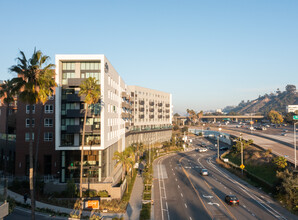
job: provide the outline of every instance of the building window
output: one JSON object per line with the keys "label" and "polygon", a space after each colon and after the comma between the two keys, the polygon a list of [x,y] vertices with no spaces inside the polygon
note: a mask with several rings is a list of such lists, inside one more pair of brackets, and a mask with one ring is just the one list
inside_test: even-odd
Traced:
{"label": "building window", "polygon": [[30,112],[30,105],[26,105],[26,114],[29,114]]}
{"label": "building window", "polygon": [[[25,133],[25,141],[30,141],[30,139],[29,134],[31,133]],[[32,133],[32,139],[34,142],[34,133]]]}
{"label": "building window", "polygon": [[53,113],[53,105],[49,104],[51,105],[45,105],[45,113],[49,114],[47,113]]}
{"label": "building window", "polygon": [[44,141],[52,141],[53,139],[53,133],[51,132],[45,132],[44,135]]}
{"label": "building window", "polygon": [[75,70],[75,62],[63,62],[63,64],[62,69],[65,70]]}
{"label": "building window", "polygon": [[53,119],[49,118],[45,118],[47,119],[44,119],[44,127],[52,127],[53,125]]}
{"label": "building window", "polygon": [[[30,119],[28,118],[26,118],[26,127],[30,127]],[[32,127],[36,126],[35,125],[35,120],[34,117],[31,121],[32,123]]]}

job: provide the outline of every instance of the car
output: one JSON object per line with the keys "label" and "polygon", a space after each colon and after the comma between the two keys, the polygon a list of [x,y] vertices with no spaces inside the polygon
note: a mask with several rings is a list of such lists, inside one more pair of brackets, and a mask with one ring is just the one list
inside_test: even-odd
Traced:
{"label": "car", "polygon": [[240,128],[240,126],[238,125],[236,125],[236,128]]}
{"label": "car", "polygon": [[282,136],[287,136],[287,134],[285,133],[281,133]]}
{"label": "car", "polygon": [[199,152],[207,152],[207,148],[201,148],[200,147]]}
{"label": "car", "polygon": [[239,202],[238,198],[234,195],[226,195],[225,198],[225,202],[230,205],[239,205]]}
{"label": "car", "polygon": [[203,176],[208,176],[208,170],[206,169],[201,169],[200,174]]}
{"label": "car", "polygon": [[287,129],[283,129],[283,132],[288,132],[288,130]]}

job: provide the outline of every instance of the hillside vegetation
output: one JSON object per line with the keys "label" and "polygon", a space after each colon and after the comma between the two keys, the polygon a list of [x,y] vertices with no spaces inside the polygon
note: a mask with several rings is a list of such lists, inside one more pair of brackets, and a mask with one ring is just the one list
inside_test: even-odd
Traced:
{"label": "hillside vegetation", "polygon": [[252,113],[258,113],[267,115],[269,111],[274,110],[283,114],[287,113],[286,112],[286,106],[289,105],[298,105],[298,95],[296,91],[296,86],[292,85],[287,85],[286,90],[287,91],[282,92],[278,90],[277,89],[276,93],[266,94],[254,100],[250,101],[248,100],[246,103],[243,99],[237,106],[233,108],[230,106],[225,108],[224,111],[229,113],[234,112],[239,114]]}

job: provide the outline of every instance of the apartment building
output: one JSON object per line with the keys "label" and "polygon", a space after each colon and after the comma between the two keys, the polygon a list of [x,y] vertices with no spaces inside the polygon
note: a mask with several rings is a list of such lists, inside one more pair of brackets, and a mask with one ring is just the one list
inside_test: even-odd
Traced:
{"label": "apartment building", "polygon": [[[34,158],[37,159],[37,173],[40,177],[45,176],[54,177],[58,178],[60,175],[60,156],[59,152],[55,150],[55,96],[51,96],[44,106],[44,108],[41,104],[31,105],[24,103],[19,100],[17,101],[18,111],[16,115],[16,145],[15,168],[15,176],[24,176],[29,174],[29,146],[30,136],[33,140]],[[36,158],[36,156],[37,142],[38,144],[38,153]],[[30,134],[31,127],[33,130],[32,137]],[[32,118],[29,117],[31,111],[32,115]]]}
{"label": "apartment building", "polygon": [[138,86],[127,86],[131,92],[131,96],[133,100],[132,111],[133,118],[131,127],[129,135],[127,135],[127,145],[137,142],[141,142],[145,144],[152,144],[157,142],[161,143],[170,139],[172,134],[172,117],[173,113],[172,106],[172,95],[168,93]]}
{"label": "apartment building", "polygon": [[83,98],[78,96],[79,86],[84,79],[94,76],[101,87],[101,98],[97,104],[90,106],[88,110],[84,152],[84,159],[85,163],[84,170],[84,177],[88,177],[93,182],[109,182],[121,176],[121,169],[115,169],[116,161],[112,160],[115,151],[123,151],[125,148],[125,126],[128,126],[131,119],[130,115],[129,98],[121,94],[127,94],[127,87],[119,75],[104,55],[56,55],[56,82],[58,86],[56,90],[56,139],[55,146],[56,150],[61,152],[61,181],[64,182],[69,178],[79,178],[80,150],[82,146],[83,112],[84,107]]}
{"label": "apartment building", "polygon": [[115,184],[121,178],[122,166],[116,166],[116,161],[112,159],[116,151],[122,152],[128,146],[133,143],[139,142],[148,143],[160,142],[171,139],[172,103],[171,94],[144,88],[137,86],[127,86],[123,80],[108,60],[104,55],[65,55],[56,55],[56,82],[58,86],[56,90],[55,115],[55,149],[61,153],[61,182],[65,182],[70,178],[79,178],[80,151],[82,146],[82,136],[84,104],[82,98],[78,96],[79,90],[79,86],[83,80],[89,77],[95,77],[101,87],[101,97],[98,103],[88,108],[86,132],[84,151],[84,182],[88,181],[92,183],[106,183]]}

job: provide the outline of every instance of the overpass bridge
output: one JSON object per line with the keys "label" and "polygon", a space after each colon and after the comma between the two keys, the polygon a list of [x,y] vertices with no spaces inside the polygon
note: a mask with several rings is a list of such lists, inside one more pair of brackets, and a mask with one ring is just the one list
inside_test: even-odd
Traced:
{"label": "overpass bridge", "polygon": [[[216,122],[216,120],[223,119],[230,120],[234,120],[232,121],[238,122],[239,118],[241,120],[259,120],[264,118],[264,116],[262,115],[204,115],[200,118],[203,119],[213,119],[214,122]],[[177,122],[180,121],[184,126],[184,124],[187,120],[188,117],[186,116],[181,116],[175,117],[174,115],[173,120]]]}
{"label": "overpass bridge", "polygon": [[265,117],[261,115],[204,115],[206,116],[202,116],[201,119],[213,119],[215,123],[216,121],[216,119],[228,119],[232,120],[232,119],[237,122],[238,122],[239,119],[252,119],[250,120],[262,119]]}

